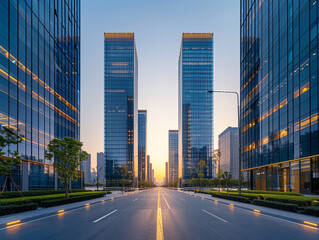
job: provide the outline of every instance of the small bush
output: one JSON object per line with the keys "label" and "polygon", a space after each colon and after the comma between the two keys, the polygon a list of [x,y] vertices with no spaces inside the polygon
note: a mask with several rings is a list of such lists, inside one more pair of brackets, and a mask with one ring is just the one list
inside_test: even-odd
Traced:
{"label": "small bush", "polygon": [[112,194],[112,192],[110,191],[106,191],[106,194]]}
{"label": "small bush", "polygon": [[319,217],[319,207],[299,207],[299,211],[298,212],[302,214],[305,214]]}
{"label": "small bush", "polygon": [[[302,194],[294,192],[286,192],[274,191],[270,191],[254,190],[242,190],[242,193],[246,193],[261,194],[269,194],[282,195],[299,196],[303,196]],[[237,190],[236,192],[238,192]]]}
{"label": "small bush", "polygon": [[260,206],[268,207],[277,209],[282,210],[296,212],[298,212],[299,209],[297,205],[295,204],[289,203],[273,202],[275,201],[261,200],[256,199],[252,201],[252,205],[253,204]]}
{"label": "small bush", "polygon": [[306,197],[292,196],[288,196],[270,195],[265,195],[265,200],[270,201],[276,202],[287,203],[295,204],[299,206],[311,206],[312,202],[312,200]]}
{"label": "small bush", "polygon": [[[21,192],[25,197],[32,196],[52,195],[55,194],[61,194],[65,193],[65,190],[32,190],[28,191],[23,191]],[[0,197],[2,199],[13,198],[17,198],[21,197],[21,196],[20,192],[14,191],[10,191],[12,192],[3,192],[1,196]],[[83,192],[92,192],[91,190],[75,189],[70,191],[72,192],[70,193]]]}
{"label": "small bush", "polygon": [[251,202],[248,198],[239,196],[225,195],[224,194],[212,193],[212,195],[211,193],[212,197],[216,197],[230,200],[237,201],[245,203],[251,203]]}
{"label": "small bush", "polygon": [[32,204],[13,205],[0,206],[0,216],[11,214],[22,212],[33,210],[37,209],[38,205],[35,203],[30,203]]}
{"label": "small bush", "polygon": [[93,194],[81,196],[66,198],[62,198],[51,200],[42,201],[40,206],[44,208],[61,205],[71,203],[87,200],[93,199],[96,198],[103,197],[104,195],[104,193],[96,193],[98,194]]}

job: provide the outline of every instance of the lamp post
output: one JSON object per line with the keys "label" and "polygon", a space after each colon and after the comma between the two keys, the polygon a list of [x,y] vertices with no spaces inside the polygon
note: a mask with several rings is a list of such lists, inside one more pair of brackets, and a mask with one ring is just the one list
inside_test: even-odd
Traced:
{"label": "lamp post", "polygon": [[231,94],[236,94],[237,101],[237,105],[238,121],[238,129],[239,145],[238,150],[239,148],[239,154],[238,158],[239,164],[238,162],[239,168],[239,182],[238,193],[241,194],[241,154],[240,149],[241,145],[240,130],[240,105],[239,96],[238,92],[230,91],[225,91],[213,90],[209,90],[208,93],[214,93]]}

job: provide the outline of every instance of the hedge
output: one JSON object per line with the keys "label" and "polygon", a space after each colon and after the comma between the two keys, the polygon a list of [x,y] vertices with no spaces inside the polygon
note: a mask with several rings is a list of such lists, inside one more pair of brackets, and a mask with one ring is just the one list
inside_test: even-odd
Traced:
{"label": "hedge", "polygon": [[282,210],[296,212],[298,212],[299,207],[295,204],[287,203],[275,202],[273,201],[263,200],[256,199],[252,201],[252,205],[253,204],[260,206],[268,207],[277,209]]}
{"label": "hedge", "polygon": [[[302,194],[294,192],[286,192],[274,191],[270,191],[254,190],[242,190],[242,193],[246,193],[259,194],[271,194],[282,195],[299,196],[303,196]],[[234,191],[237,192],[238,194],[238,191]]]}
{"label": "hedge", "polygon": [[251,203],[251,202],[248,198],[239,196],[225,195],[224,194],[212,193],[212,195],[211,193],[212,197],[216,197],[230,200],[237,201],[245,203]]}
{"label": "hedge", "polygon": [[0,216],[11,214],[33,210],[37,209],[38,205],[35,203],[31,203],[31,204],[13,205],[0,206]]}
{"label": "hedge", "polygon": [[102,197],[104,196],[104,193],[98,193],[89,195],[74,197],[66,198],[62,198],[51,200],[42,201],[40,205],[40,206],[44,208],[60,205],[77,202],[92,199]]}
{"label": "hedge", "polygon": [[[61,194],[65,193],[65,190],[31,190],[29,191],[23,191],[21,192],[25,197],[30,196],[35,196],[48,195],[57,194]],[[0,196],[0,198],[4,199],[11,198],[17,198],[21,197],[21,196],[20,192],[15,191],[11,191],[9,192],[3,192]],[[78,192],[92,192],[91,190],[75,189],[70,191],[73,193]]]}
{"label": "hedge", "polygon": [[[1,200],[1,205],[19,205],[26,204],[26,200],[27,201],[30,203],[36,203],[41,206],[41,202],[49,200],[56,199],[64,198],[65,196],[65,194],[52,194],[50,195],[45,195],[35,196],[25,197],[25,199],[21,197],[19,198],[13,198],[5,199]],[[91,191],[89,192],[84,192],[70,193],[69,196],[72,197],[81,196],[85,196],[100,193],[104,195],[106,193],[103,191],[97,191],[95,192]]]}
{"label": "hedge", "polygon": [[299,207],[299,209],[298,213],[310,215],[319,217],[319,207]]}
{"label": "hedge", "polygon": [[285,203],[289,203],[298,205],[299,206],[311,206],[312,204],[312,200],[306,197],[292,196],[285,196],[269,195],[265,195],[264,198],[265,200],[270,201]]}

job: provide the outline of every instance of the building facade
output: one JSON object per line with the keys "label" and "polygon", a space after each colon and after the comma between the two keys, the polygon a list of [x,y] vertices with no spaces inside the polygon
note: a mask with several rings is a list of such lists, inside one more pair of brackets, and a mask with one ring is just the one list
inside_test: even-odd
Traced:
{"label": "building facade", "polygon": [[94,179],[92,176],[92,172],[91,169],[92,171],[91,158],[91,154],[88,154],[88,159],[86,161],[82,161],[81,164],[81,169],[84,173],[84,182],[87,184],[92,184]]}
{"label": "building facade", "polygon": [[168,179],[169,183],[173,183],[174,181],[174,180],[178,179],[178,130],[169,130],[168,137],[169,138],[168,145],[169,143],[168,149],[169,153],[168,160],[169,172]]}
{"label": "building facade", "polygon": [[204,171],[204,178],[212,178],[212,162],[213,140],[213,95],[206,91],[213,91],[213,33],[183,33],[179,57],[179,120],[178,124],[179,158],[179,170],[178,175],[182,180],[182,184],[187,184],[190,179],[197,176],[196,170],[198,166],[199,161],[204,160],[207,166]]}
{"label": "building facade", "polygon": [[249,187],[255,189],[300,192],[305,193],[319,193],[319,140],[318,125],[319,114],[318,91],[318,32],[317,28],[318,16],[318,3],[314,1],[255,1],[241,0],[241,138],[242,170],[248,172],[249,180]]}
{"label": "building facade", "polygon": [[146,180],[147,182],[147,111],[145,110],[138,110],[138,179],[139,181]]}
{"label": "building facade", "polygon": [[104,153],[102,152],[98,152],[97,155],[97,170],[99,173],[98,172],[99,178],[99,183],[100,183],[104,184],[105,182],[105,168]]}
{"label": "building facade", "polygon": [[150,182],[151,180],[151,172],[150,159],[150,155],[147,155],[147,181]]}
{"label": "building facade", "polygon": [[167,185],[169,184],[169,171],[168,162],[165,162],[165,175],[164,184]]}
{"label": "building facade", "polygon": [[[51,161],[44,158],[45,148],[53,138],[72,137],[80,141],[80,4],[80,0],[66,1],[55,1],[51,0],[43,1],[30,1],[24,0],[16,1],[2,0],[0,4],[0,23],[1,28],[0,35],[0,126],[10,127],[24,136],[24,140],[17,146],[12,146],[10,150],[17,150],[22,158],[22,165],[12,173],[15,182],[21,190],[56,189],[64,186],[60,183]],[[83,188],[83,173],[79,171],[79,180],[71,184],[73,188]],[[3,175],[0,179],[0,186],[4,183]],[[12,186],[7,186],[7,189],[12,189]]]}
{"label": "building facade", "polygon": [[127,180],[133,186],[137,187],[138,171],[138,114],[137,103],[138,99],[137,92],[137,86],[138,82],[137,75],[137,64],[138,64],[134,33],[105,33],[104,36],[104,144],[105,174],[106,184],[110,186],[114,185],[118,185],[121,178],[121,166],[127,166],[128,170]]}
{"label": "building facade", "polygon": [[218,136],[219,140],[219,150],[221,154],[220,159],[220,169],[223,171],[228,171],[230,174],[231,179],[238,179],[239,173],[239,145],[238,128],[236,127],[229,127],[225,130]]}

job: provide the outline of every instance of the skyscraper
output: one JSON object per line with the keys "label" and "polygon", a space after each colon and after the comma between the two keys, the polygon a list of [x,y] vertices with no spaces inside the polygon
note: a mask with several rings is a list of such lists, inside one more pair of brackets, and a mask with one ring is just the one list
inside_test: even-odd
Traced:
{"label": "skyscraper", "polygon": [[196,170],[198,166],[199,161],[204,160],[207,166],[204,171],[204,178],[212,178],[212,161],[213,139],[213,95],[206,92],[213,90],[213,33],[183,33],[179,57],[179,118],[178,122],[179,160],[179,171],[178,176],[183,180],[181,184],[187,184],[189,179],[197,176]]}
{"label": "skyscraper", "polygon": [[137,92],[137,86],[138,82],[137,73],[137,56],[134,33],[105,33],[104,36],[104,154],[106,164],[105,175],[106,183],[110,185],[121,179],[120,169],[123,165],[127,166],[129,173],[127,177],[127,181],[133,181],[133,185],[137,188],[138,168],[138,114],[137,103],[138,99]]}
{"label": "skyscraper", "polygon": [[255,1],[241,0],[241,139],[242,169],[248,173],[249,179],[249,187],[253,189],[288,191],[307,193],[319,193],[319,140],[318,124],[319,114],[318,91],[318,32],[317,28],[318,16],[318,3],[314,1]]}
{"label": "skyscraper", "polygon": [[223,171],[228,171],[230,174],[231,179],[238,179],[239,171],[238,167],[239,165],[239,160],[238,156],[239,152],[238,148],[239,146],[238,127],[229,127],[226,129],[218,136],[219,140],[219,150],[221,154],[220,159],[220,169]]}
{"label": "skyscraper", "polygon": [[81,164],[81,170],[84,171],[84,181],[85,183],[89,183],[89,184],[93,183],[93,179],[91,175],[92,175],[91,172],[92,174],[91,167],[92,167],[91,164],[91,154],[88,154],[88,159],[86,161],[82,161]]}
{"label": "skyscraper", "polygon": [[147,181],[147,154],[147,111],[145,110],[138,110],[138,181],[145,180]]}
{"label": "skyscraper", "polygon": [[[21,189],[25,190],[48,189],[56,189],[62,185],[55,173],[52,162],[44,158],[45,147],[54,138],[72,137],[80,141],[80,29],[80,1],[62,1],[55,5],[53,1],[21,1],[0,1],[0,24],[1,28],[0,35],[0,127],[5,126],[19,131],[25,138],[18,146],[12,146],[10,150],[17,150],[22,158],[22,165],[12,173],[14,180]],[[83,173],[79,172],[80,179],[72,184],[72,188],[83,188]],[[4,177],[0,177],[0,186],[3,186]]]}
{"label": "skyscraper", "polygon": [[168,142],[169,146],[168,150],[169,150],[168,162],[169,166],[169,174],[168,178],[169,183],[173,183],[174,181],[174,180],[178,179],[178,130],[169,130],[168,136],[169,140]]}
{"label": "skyscraper", "polygon": [[147,155],[147,181],[150,182],[151,180],[151,168],[150,163],[151,165],[150,160],[150,155]]}
{"label": "skyscraper", "polygon": [[99,180],[98,178],[99,182],[100,183],[104,184],[105,180],[105,168],[104,153],[102,152],[98,152],[97,155],[97,171],[99,171]]}
{"label": "skyscraper", "polygon": [[167,185],[168,185],[169,181],[169,171],[168,162],[165,162],[165,177],[164,184]]}

